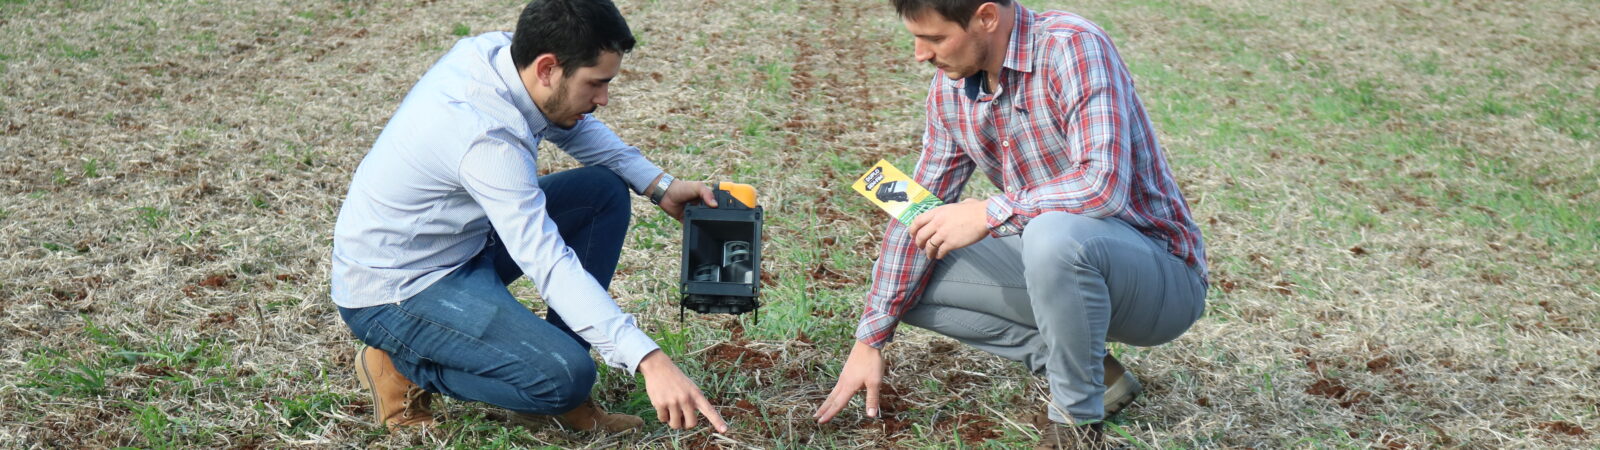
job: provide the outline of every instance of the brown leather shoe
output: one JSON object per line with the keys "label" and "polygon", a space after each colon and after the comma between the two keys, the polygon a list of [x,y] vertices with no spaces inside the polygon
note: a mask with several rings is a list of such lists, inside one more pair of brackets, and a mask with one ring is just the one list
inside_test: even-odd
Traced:
{"label": "brown leather shoe", "polygon": [[432,394],[422,389],[407,379],[395,369],[387,353],[379,349],[363,346],[358,352],[356,359],[356,376],[362,387],[370,391],[372,395],[372,406],[379,422],[390,428],[406,426],[430,426],[436,423],[431,411]]}
{"label": "brown leather shoe", "polygon": [[586,401],[573,410],[554,416],[525,413],[515,413],[512,420],[525,425],[546,424],[553,421],[563,428],[581,431],[600,429],[612,433],[625,431],[641,427],[644,422],[640,417],[632,415],[608,413],[597,405],[591,400]]}

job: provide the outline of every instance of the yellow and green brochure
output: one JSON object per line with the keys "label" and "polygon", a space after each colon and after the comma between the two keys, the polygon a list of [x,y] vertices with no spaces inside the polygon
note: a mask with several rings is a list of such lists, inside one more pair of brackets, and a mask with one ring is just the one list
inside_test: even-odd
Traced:
{"label": "yellow and green brochure", "polygon": [[923,212],[942,205],[942,201],[885,160],[880,160],[870,170],[855,181],[852,188],[905,225],[910,225],[915,217]]}

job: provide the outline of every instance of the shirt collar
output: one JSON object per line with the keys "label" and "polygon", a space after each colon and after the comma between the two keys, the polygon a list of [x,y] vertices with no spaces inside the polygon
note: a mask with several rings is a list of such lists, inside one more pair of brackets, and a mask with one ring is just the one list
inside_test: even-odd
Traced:
{"label": "shirt collar", "polygon": [[[1033,29],[1036,16],[1019,3],[1013,2],[1016,9],[1016,17],[1008,41],[1006,57],[1002,64],[1003,69],[1009,69],[1020,72],[1031,73],[1032,65]],[[995,93],[984,92],[983,86],[986,72],[981,70],[964,80],[962,93],[970,100],[975,101],[981,97],[986,97]]]}
{"label": "shirt collar", "polygon": [[1016,10],[1016,16],[1013,29],[1009,38],[1009,43],[1006,57],[1003,63],[1003,67],[1022,72],[1031,72],[1032,68],[1033,31],[1036,15],[1017,2],[1013,2]]}
{"label": "shirt collar", "polygon": [[538,109],[520,78],[510,52],[510,46],[508,45],[496,50],[491,63],[494,69],[506,86],[514,104],[528,123],[532,134],[539,135],[546,129],[549,123],[542,111]]}

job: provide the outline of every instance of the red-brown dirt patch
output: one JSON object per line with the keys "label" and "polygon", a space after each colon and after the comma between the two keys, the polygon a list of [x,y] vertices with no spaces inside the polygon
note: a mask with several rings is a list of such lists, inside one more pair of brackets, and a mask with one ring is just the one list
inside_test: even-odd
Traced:
{"label": "red-brown dirt patch", "polygon": [[741,341],[718,343],[704,353],[708,364],[747,369],[762,369],[774,367],[774,357],[767,353],[752,349],[747,347],[748,341]]}

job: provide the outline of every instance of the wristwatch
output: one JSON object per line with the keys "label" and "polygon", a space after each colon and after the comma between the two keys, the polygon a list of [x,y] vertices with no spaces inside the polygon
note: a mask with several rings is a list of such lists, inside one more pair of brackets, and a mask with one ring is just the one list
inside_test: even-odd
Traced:
{"label": "wristwatch", "polygon": [[661,201],[664,197],[667,190],[675,179],[668,173],[663,173],[655,185],[655,190],[650,197],[650,201],[654,204],[659,205]]}

